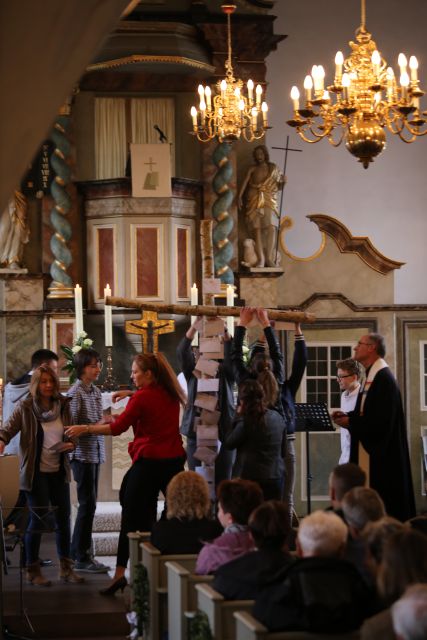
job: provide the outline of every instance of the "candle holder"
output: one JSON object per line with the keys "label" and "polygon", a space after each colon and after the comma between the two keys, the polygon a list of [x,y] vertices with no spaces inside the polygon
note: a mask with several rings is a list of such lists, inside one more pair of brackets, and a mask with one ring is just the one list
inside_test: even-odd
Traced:
{"label": "candle holder", "polygon": [[103,391],[112,391],[118,388],[117,381],[113,373],[112,350],[112,346],[107,346],[106,369],[106,375],[103,383],[101,387]]}

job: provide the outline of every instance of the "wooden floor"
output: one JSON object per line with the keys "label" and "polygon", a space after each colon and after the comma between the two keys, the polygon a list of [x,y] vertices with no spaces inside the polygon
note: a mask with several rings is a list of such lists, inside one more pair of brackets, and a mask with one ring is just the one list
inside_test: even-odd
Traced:
{"label": "wooden floor", "polygon": [[[129,589],[125,589],[124,593],[110,597],[101,596],[97,591],[109,584],[109,576],[105,574],[94,575],[84,574],[85,584],[71,584],[58,582],[58,562],[53,536],[45,534],[42,540],[40,557],[53,559],[53,567],[43,568],[43,574],[53,582],[51,587],[37,587],[26,583],[23,574],[23,589],[21,598],[19,560],[19,547],[7,554],[12,564],[8,568],[8,574],[3,576],[3,624],[11,634],[41,640],[45,638],[63,640],[74,638],[84,639],[101,638],[105,640],[113,640],[125,639],[131,630],[125,616],[129,605]],[[26,621],[24,611],[26,611],[34,632]],[[3,639],[0,631],[0,639]]]}

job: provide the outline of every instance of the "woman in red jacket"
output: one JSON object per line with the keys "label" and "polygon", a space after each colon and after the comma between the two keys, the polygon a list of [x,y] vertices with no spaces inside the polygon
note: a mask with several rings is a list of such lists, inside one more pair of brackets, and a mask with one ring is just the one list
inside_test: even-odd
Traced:
{"label": "woman in red jacket", "polygon": [[185,405],[185,397],[174,373],[171,367],[162,354],[138,354],[133,360],[131,377],[137,390],[130,399],[124,412],[116,418],[110,418],[109,424],[74,426],[67,428],[67,436],[78,436],[84,433],[118,436],[132,426],[134,433],[134,440],[129,443],[129,452],[133,463],[123,479],[120,491],[120,501],[122,508],[122,516],[115,575],[112,584],[100,593],[104,595],[112,595],[119,589],[123,590],[127,583],[124,575],[129,557],[128,533],[132,531],[150,531],[157,518],[157,499],[159,491],[166,493],[166,487],[172,477],[184,469],[185,454],[179,429],[179,413],[180,403]]}

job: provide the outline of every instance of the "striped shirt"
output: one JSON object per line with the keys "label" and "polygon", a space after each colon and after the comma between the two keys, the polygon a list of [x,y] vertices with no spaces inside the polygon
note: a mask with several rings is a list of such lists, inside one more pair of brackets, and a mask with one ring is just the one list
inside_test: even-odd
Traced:
{"label": "striped shirt", "polygon": [[[73,421],[74,424],[93,424],[100,421],[103,417],[102,400],[101,391],[93,384],[88,385],[84,383],[79,378],[69,390],[67,394],[71,399],[70,407]],[[70,454],[70,458],[89,463],[101,463],[105,462],[105,456],[104,435],[85,434],[79,437],[75,450]]]}

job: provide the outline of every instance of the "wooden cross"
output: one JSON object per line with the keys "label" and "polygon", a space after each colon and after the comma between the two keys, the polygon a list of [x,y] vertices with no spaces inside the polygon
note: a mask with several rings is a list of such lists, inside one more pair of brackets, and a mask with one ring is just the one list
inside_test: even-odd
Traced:
{"label": "wooden cross", "polygon": [[149,161],[143,164],[148,165],[149,165],[150,169],[150,172],[153,172],[153,165],[154,165],[158,164],[150,157],[149,156]]}
{"label": "wooden cross", "polygon": [[147,353],[157,353],[158,349],[158,335],[173,332],[175,328],[175,324],[174,320],[159,320],[157,312],[153,311],[143,311],[140,319],[136,321],[134,320],[126,321],[125,326],[125,333],[141,335],[142,345],[142,352]]}

